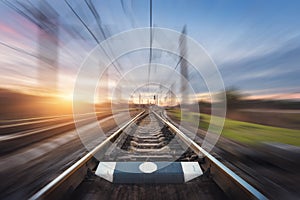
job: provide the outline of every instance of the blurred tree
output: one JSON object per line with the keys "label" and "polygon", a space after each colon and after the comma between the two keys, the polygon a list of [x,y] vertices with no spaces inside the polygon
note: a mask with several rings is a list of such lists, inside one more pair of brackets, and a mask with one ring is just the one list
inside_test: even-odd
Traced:
{"label": "blurred tree", "polygon": [[242,101],[242,99],[243,95],[241,94],[237,88],[233,87],[226,89],[225,94],[226,92],[227,108],[228,109],[235,109],[239,107]]}

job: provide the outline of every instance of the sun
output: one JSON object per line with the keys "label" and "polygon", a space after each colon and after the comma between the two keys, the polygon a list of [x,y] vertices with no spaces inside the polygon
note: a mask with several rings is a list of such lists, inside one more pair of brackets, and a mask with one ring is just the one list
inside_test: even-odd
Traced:
{"label": "sun", "polygon": [[64,100],[67,101],[73,101],[73,93],[68,93],[66,94],[60,94],[59,97]]}

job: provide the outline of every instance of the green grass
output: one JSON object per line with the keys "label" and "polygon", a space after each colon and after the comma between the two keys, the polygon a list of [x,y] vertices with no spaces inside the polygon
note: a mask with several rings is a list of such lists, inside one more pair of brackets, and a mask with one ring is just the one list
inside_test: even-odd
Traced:
{"label": "green grass", "polygon": [[[300,146],[300,131],[298,130],[283,128],[269,126],[251,123],[234,120],[228,119],[226,118],[222,133],[220,134],[224,137],[240,143],[251,145],[256,145],[263,142],[275,142],[293,145]],[[211,116],[206,114],[192,113],[188,113],[185,115],[189,117],[182,118],[186,121],[199,128],[205,130],[207,130],[210,122]],[[174,118],[180,120],[181,118],[181,114],[179,110],[169,110],[168,114]],[[201,120],[199,126],[196,119],[200,117]]]}

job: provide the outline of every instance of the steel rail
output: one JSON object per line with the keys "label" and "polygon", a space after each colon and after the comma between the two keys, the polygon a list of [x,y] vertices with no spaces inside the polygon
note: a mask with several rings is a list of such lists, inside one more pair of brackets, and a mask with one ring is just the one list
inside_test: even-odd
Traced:
{"label": "steel rail", "polygon": [[94,118],[92,117],[88,117],[90,118],[86,118],[78,120],[75,123],[73,120],[68,122],[60,123],[62,124],[50,125],[49,127],[43,128],[37,128],[36,130],[24,131],[17,133],[0,136],[0,142],[22,138],[28,136],[34,135],[43,132],[48,131],[70,125],[81,122],[86,121]]}
{"label": "steel rail", "polygon": [[[12,124],[14,125],[8,124],[0,125],[0,128],[5,128],[11,126],[16,126],[25,125],[22,123],[40,123],[36,121],[48,120],[52,120],[54,119],[58,120],[62,118],[72,117],[75,115],[73,114],[66,114],[62,115],[55,115],[51,116],[37,117],[28,118],[16,119],[8,119],[0,120],[0,123],[6,123],[21,122],[18,124]],[[81,116],[95,114],[106,113],[104,112],[92,112],[88,113],[76,114],[77,116]],[[30,121],[28,122],[22,122],[24,121]]]}
{"label": "steel rail", "polygon": [[58,117],[54,118],[46,119],[31,121],[23,122],[15,124],[10,124],[0,125],[0,129],[9,128],[13,128],[21,126],[24,126],[37,124],[51,122],[53,122],[61,120],[66,120],[63,118],[67,118],[68,117],[63,117],[59,118]]}
{"label": "steel rail", "polygon": [[[206,151],[182,132],[174,125],[170,122],[155,112],[153,110],[152,112],[176,133],[184,143],[185,143],[194,151],[199,155],[202,155],[206,159],[204,164],[208,165],[208,171],[210,171],[213,179],[219,186],[229,197],[234,198],[261,199],[267,199],[264,195],[227,167]],[[66,187],[63,185],[68,183],[68,179],[76,174],[81,173],[81,178],[80,180],[74,188],[74,182],[71,188],[74,189],[78,186],[83,179],[86,174],[87,170],[87,165],[98,152],[109,145],[111,141],[120,135],[124,129],[131,125],[135,121],[143,115],[145,112],[144,110],[116,131],[95,148],[53,180],[36,193],[30,198],[31,200],[36,199],[42,199],[47,198],[50,196],[58,197],[62,197],[60,191],[66,192]],[[225,186],[219,183],[221,179],[221,182],[226,184]],[[60,187],[65,189],[63,190],[59,190]]]}
{"label": "steel rail", "polygon": [[49,194],[59,187],[70,177],[75,173],[82,167],[88,163],[94,156],[100,150],[110,143],[111,140],[117,136],[126,128],[140,117],[146,112],[144,111],[140,113],[120,128],[111,135],[100,144],[70,167],[53,180],[32,196],[28,199],[33,200],[38,199],[42,199],[46,198]]}
{"label": "steel rail", "polygon": [[89,117],[82,119],[78,120],[75,122],[73,120],[66,122],[65,122],[49,125],[46,127],[39,127],[29,130],[23,130],[18,132],[5,135],[0,135],[0,142],[1,154],[10,152],[18,149],[19,148],[27,146],[33,143],[38,142],[43,140],[75,129],[75,123],[79,123],[82,125],[86,125],[93,117]]}
{"label": "steel rail", "polygon": [[[238,198],[247,196],[251,199],[259,199],[263,200],[268,198],[264,196],[264,195],[251,185],[231,170],[218,160],[206,151],[195,142],[187,136],[174,125],[170,122],[168,120],[164,119],[158,114],[156,112],[152,111],[155,115],[170,127],[189,147],[197,153],[209,159],[211,166],[208,167],[212,167],[212,165],[213,165],[233,181],[235,182],[237,186],[242,190],[238,191],[241,192],[239,195],[235,195],[231,191],[229,195],[232,197],[238,197]],[[221,188],[223,187],[219,185]],[[237,189],[239,188],[234,188]]]}
{"label": "steel rail", "polygon": [[[76,116],[83,117],[87,115],[95,115],[98,117],[97,113],[98,114],[106,114],[109,112],[103,111],[98,111],[96,112],[83,113],[75,114],[69,114],[52,116],[38,117],[29,118],[15,119],[8,119],[0,120],[0,130],[3,128],[17,127],[18,126],[29,125],[36,124],[44,122],[49,122],[57,120],[61,120],[64,118],[73,118],[76,114]],[[118,109],[120,110],[115,110],[119,112],[127,111],[127,109]]]}

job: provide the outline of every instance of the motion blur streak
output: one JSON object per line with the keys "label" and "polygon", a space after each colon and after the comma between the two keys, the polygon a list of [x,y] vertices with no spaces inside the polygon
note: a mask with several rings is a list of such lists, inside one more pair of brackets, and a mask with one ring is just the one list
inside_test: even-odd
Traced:
{"label": "motion blur streak", "polygon": [[[99,124],[104,132],[108,134],[143,109],[153,106],[160,106],[174,123],[183,124],[187,130],[197,130],[195,141],[202,143],[210,126],[214,129],[217,125],[212,120],[221,120],[222,116],[213,115],[212,108],[221,109],[222,96],[226,97],[227,112],[221,136],[211,153],[271,199],[300,199],[300,78],[300,1],[268,1],[248,0],[244,1],[194,0],[187,1],[179,0],[127,0],[98,1],[94,0],[0,0],[0,6],[0,199],[26,199],[36,191],[85,154],[87,150],[77,134],[76,128],[85,132],[84,138],[90,149],[103,139],[98,137],[97,128]],[[142,37],[133,37],[129,40],[122,40],[118,50],[112,48],[121,41],[111,39],[106,48],[97,49],[98,45],[121,33],[150,26],[149,42],[151,49],[137,49],[119,57],[116,51],[131,44],[142,43]],[[94,80],[98,82],[93,101],[85,96],[83,91],[82,98],[74,100],[73,95],[77,75],[84,62],[98,76],[98,71],[106,67],[96,80],[86,76],[83,84],[91,85]],[[227,91],[209,91],[207,82],[203,74],[208,73],[211,79],[217,74],[209,74],[210,62],[217,66]],[[198,55],[203,71],[199,73],[187,58],[195,57],[186,39],[191,38],[201,46],[210,59],[205,60],[204,56]],[[163,37],[177,52],[169,52],[154,48],[158,37]],[[156,33],[157,27],[174,30],[181,35],[174,40]],[[75,127],[73,112],[73,101],[80,105],[79,120]],[[93,50],[103,52],[103,57],[97,56],[87,59]],[[116,58],[109,66],[101,66],[102,60]],[[93,113],[86,112],[87,108],[92,108]],[[94,115],[98,122],[90,120]],[[146,66],[147,70],[139,70]]]}

